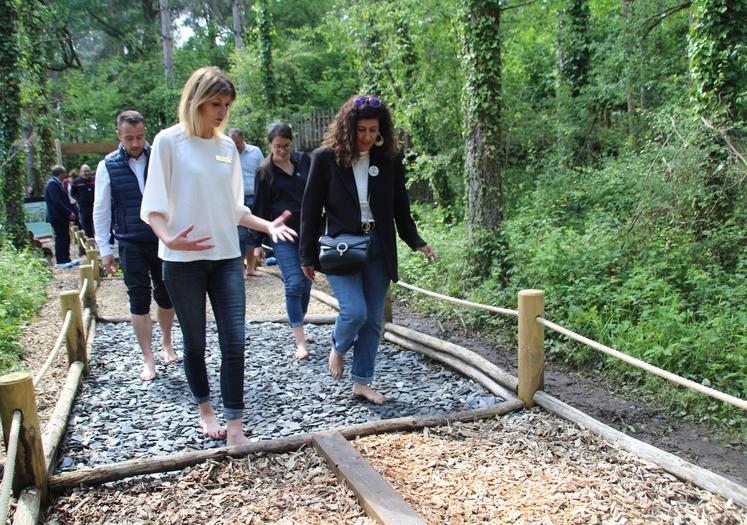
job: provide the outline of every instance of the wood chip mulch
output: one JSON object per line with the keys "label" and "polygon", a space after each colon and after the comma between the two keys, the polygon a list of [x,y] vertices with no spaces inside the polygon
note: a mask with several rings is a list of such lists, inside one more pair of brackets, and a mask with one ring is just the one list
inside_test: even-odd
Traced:
{"label": "wood chip mulch", "polygon": [[552,524],[732,524],[747,523],[747,512],[733,503],[678,479],[658,467],[609,444],[597,436],[555,416],[535,409],[492,420],[425,430],[419,433],[377,435],[358,439],[353,444],[367,461],[386,478],[414,509],[431,524],[513,523]]}
{"label": "wood chip mulch", "polygon": [[366,517],[351,491],[338,483],[333,473],[313,450],[307,448],[292,453],[254,456],[243,459],[231,459],[221,462],[212,461],[171,475],[122,481],[94,488],[77,489],[53,501],[43,523],[56,525],[91,524],[144,524],[148,523],[171,524],[198,523],[207,525],[230,524],[259,525],[265,523],[290,524],[307,524],[374,525],[374,521]]}

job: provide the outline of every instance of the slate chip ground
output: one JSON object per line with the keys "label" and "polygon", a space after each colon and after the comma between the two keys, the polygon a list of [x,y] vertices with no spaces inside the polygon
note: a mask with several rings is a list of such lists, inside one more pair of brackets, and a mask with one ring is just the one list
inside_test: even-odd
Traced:
{"label": "slate chip ground", "polygon": [[[347,376],[337,383],[330,377],[326,366],[332,327],[309,325],[307,332],[314,336],[308,360],[293,360],[293,341],[290,329],[282,323],[247,323],[245,354],[244,423],[249,439],[257,441],[377,420],[406,416],[440,414],[490,405],[501,401],[478,384],[414,352],[386,344],[380,346],[374,385],[389,398],[386,404],[377,406],[350,395],[351,383]],[[197,425],[197,409],[192,401],[181,363],[169,366],[157,363],[158,378],[145,383],[138,378],[142,361],[130,323],[100,323],[97,327],[94,353],[91,360],[91,372],[78,395],[57,467],[58,472],[146,457],[222,446],[226,443],[204,437]],[[216,326],[211,321],[208,325],[208,350],[206,354],[213,406],[221,414],[219,375],[220,357]],[[178,326],[174,330],[175,348],[182,349]],[[161,337],[154,328],[154,342]],[[350,366],[350,354],[346,359],[346,366]]]}

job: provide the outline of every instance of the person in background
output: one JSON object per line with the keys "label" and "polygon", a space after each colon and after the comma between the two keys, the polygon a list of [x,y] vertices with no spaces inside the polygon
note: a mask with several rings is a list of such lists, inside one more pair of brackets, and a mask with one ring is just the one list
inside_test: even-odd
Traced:
{"label": "person in background", "polygon": [[[254,213],[258,216],[270,221],[274,220],[286,211],[290,211],[292,215],[288,220],[288,226],[297,231],[300,227],[301,205],[311,160],[305,152],[291,152],[293,137],[291,127],[283,123],[273,123],[268,130],[269,155],[260,168],[258,178]],[[284,281],[286,309],[295,340],[295,358],[300,360],[308,357],[307,338],[304,333],[303,322],[310,301],[311,280],[305,277],[301,269],[298,245],[297,241],[282,240],[271,244]],[[262,246],[255,248],[255,254],[260,261],[263,257],[264,253]]]}
{"label": "person in background", "polygon": [[52,226],[54,233],[54,250],[57,269],[64,269],[72,266],[78,261],[71,261],[70,254],[70,239],[69,222],[76,220],[76,214],[63,183],[67,175],[64,166],[56,165],[51,169],[51,176],[45,187],[46,221]]}
{"label": "person in background", "polygon": [[[347,100],[332,121],[321,148],[314,151],[302,206],[300,244],[301,263],[304,274],[313,281],[319,253],[319,236],[323,229],[329,237],[341,234],[367,234],[370,238],[369,259],[363,271],[350,275],[328,275],[327,279],[340,305],[340,311],[334,327],[328,369],[334,379],[339,380],[343,373],[345,355],[352,347],[353,357],[350,375],[353,382],[352,393],[376,404],[385,403],[385,397],[369,386],[374,376],[376,356],[381,335],[384,305],[389,283],[398,279],[395,231],[411,249],[420,251],[429,259],[438,260],[436,253],[419,235],[411,214],[402,160],[397,147],[394,129],[389,111],[379,98],[373,95],[357,95]],[[327,218],[321,220],[323,209]]]}
{"label": "person in background", "polygon": [[81,164],[79,172],[79,176],[73,179],[71,195],[76,201],[80,212],[79,219],[87,238],[94,238],[93,216],[93,212],[95,192],[95,179],[91,170],[88,164]]}
{"label": "person in background", "polygon": [[[255,196],[255,180],[256,174],[264,158],[262,151],[258,147],[246,143],[244,133],[240,128],[231,128],[228,134],[233,141],[239,153],[244,189],[244,205],[253,211]],[[238,226],[240,250],[244,261],[244,271],[246,276],[256,276],[260,274],[255,270],[256,263],[254,248],[259,245],[253,231],[245,227]]]}
{"label": "person in background", "polygon": [[150,315],[151,297],[155,300],[157,307],[156,315],[161,331],[161,344],[164,364],[169,365],[180,360],[172,344],[172,330],[175,313],[169,296],[162,278],[162,262],[158,256],[158,243],[155,234],[139,217],[142,195],[151,149],[145,138],[146,131],[143,116],[136,111],[128,110],[119,114],[116,121],[116,134],[120,141],[119,147],[99,163],[96,175],[93,216],[96,241],[105,271],[112,273],[116,271],[117,266],[109,240],[113,216],[119,248],[119,258],[128,295],[133,328],[143,355],[143,367],[139,378],[145,382],[156,378],[155,361],[152,350],[152,321]]}
{"label": "person in background", "polygon": [[[152,228],[160,240],[158,253],[164,261],[164,278],[176,310],[184,341],[184,369],[190,389],[199,409],[199,422],[204,434],[214,439],[226,438],[227,446],[248,444],[242,425],[244,404],[245,286],[236,225],[240,225],[268,233],[274,242],[293,239],[297,234],[285,225],[286,213],[271,223],[255,216],[244,204],[244,192],[239,154],[233,141],[221,132],[229,116],[229,109],[236,97],[234,85],[222,70],[216,67],[203,67],[193,73],[184,86],[179,105],[179,123],[158,133],[155,138],[140,215]],[[205,360],[206,340],[206,295],[210,301],[217,325],[221,360],[220,383],[226,429],[218,422],[210,401],[210,390]]]}

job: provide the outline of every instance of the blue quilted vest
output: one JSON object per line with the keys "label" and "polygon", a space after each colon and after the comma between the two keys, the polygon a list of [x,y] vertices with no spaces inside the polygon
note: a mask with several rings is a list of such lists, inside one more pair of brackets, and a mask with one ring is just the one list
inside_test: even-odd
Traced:
{"label": "blue quilted vest", "polygon": [[[157,238],[148,225],[140,219],[140,212],[142,200],[142,196],[135,173],[131,169],[128,163],[130,157],[121,143],[118,149],[105,157],[105,164],[110,177],[112,202],[114,212],[115,236],[119,241],[142,243],[157,243]],[[150,150],[150,145],[146,144],[143,152],[149,162]],[[145,175],[147,178],[147,162]]]}

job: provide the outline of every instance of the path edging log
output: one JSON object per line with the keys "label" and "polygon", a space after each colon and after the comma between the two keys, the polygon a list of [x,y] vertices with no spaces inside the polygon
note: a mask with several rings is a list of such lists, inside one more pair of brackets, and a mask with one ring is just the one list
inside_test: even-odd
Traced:
{"label": "path edging log", "polygon": [[[311,432],[292,436],[257,442],[242,446],[226,447],[133,460],[74,471],[52,476],[49,481],[49,490],[58,492],[81,486],[89,486],[122,479],[134,476],[178,470],[213,459],[223,459],[227,457],[239,458],[256,453],[280,453],[296,450],[311,442]],[[467,422],[499,416],[522,409],[524,405],[521,401],[515,399],[487,407],[441,415],[427,416],[416,416],[369,422],[335,429],[347,438],[351,438],[386,432],[407,431],[415,431],[427,427],[439,426],[459,422]]]}
{"label": "path edging log", "polygon": [[360,505],[371,518],[384,525],[425,525],[426,521],[416,512],[412,508],[381,474],[371,467],[354,447],[338,432],[322,432],[312,435],[312,442],[316,450],[326,461],[329,467],[333,470],[340,481],[344,481],[356,496]]}
{"label": "path edging log", "polygon": [[436,361],[442,362],[465,376],[470,378],[476,381],[493,394],[507,400],[517,399],[516,395],[508,389],[498,383],[477,367],[474,367],[447,353],[436,350],[408,339],[397,336],[389,332],[385,332],[384,339],[397,345],[420,353]]}

